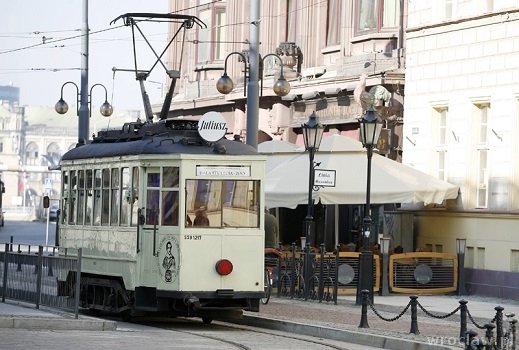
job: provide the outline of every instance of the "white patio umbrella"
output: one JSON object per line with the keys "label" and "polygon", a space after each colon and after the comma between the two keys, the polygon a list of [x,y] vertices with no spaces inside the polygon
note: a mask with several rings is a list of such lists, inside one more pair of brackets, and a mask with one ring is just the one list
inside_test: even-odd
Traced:
{"label": "white patio umbrella", "polygon": [[[321,188],[317,191],[312,191],[312,196],[316,203],[320,200],[322,204],[364,204],[366,200],[367,160],[366,152],[361,143],[346,136],[335,135],[324,138],[314,160],[319,164],[315,169],[330,170],[335,170],[335,186]],[[372,159],[371,182],[371,204],[424,202],[425,206],[430,203],[440,204],[446,199],[455,199],[458,194],[458,187],[408,166],[402,164],[374,153]],[[280,152],[272,153],[276,148],[274,144],[268,145],[270,141],[259,144],[258,151],[267,155],[265,194],[267,208],[280,207],[295,208],[298,204],[308,204],[308,189],[309,158],[308,153],[304,151],[304,147],[292,150],[279,148]],[[262,151],[270,149],[270,153]]]}

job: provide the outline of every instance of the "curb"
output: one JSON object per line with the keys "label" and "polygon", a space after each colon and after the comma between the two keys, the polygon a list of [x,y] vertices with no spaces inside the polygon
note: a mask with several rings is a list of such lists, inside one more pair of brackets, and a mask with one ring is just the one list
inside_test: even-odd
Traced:
{"label": "curb", "polygon": [[68,319],[52,318],[17,317],[1,316],[0,319],[0,328],[7,328],[39,330],[75,330],[98,331],[113,331],[117,329],[117,324],[115,321],[95,320]]}
{"label": "curb", "polygon": [[233,323],[255,327],[259,327],[269,329],[316,337],[340,341],[344,341],[360,345],[392,350],[451,350],[460,348],[441,345],[410,341],[410,340],[368,333],[333,328],[322,326],[311,325],[283,320],[279,320],[256,316],[244,315],[242,320],[233,320]]}

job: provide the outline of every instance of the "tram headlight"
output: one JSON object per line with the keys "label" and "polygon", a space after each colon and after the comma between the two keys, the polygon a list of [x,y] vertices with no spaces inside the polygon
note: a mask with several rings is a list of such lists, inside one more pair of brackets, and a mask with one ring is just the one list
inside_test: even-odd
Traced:
{"label": "tram headlight", "polygon": [[218,261],[215,266],[217,273],[221,275],[228,275],[232,272],[233,268],[233,264],[228,260],[226,259],[222,259]]}

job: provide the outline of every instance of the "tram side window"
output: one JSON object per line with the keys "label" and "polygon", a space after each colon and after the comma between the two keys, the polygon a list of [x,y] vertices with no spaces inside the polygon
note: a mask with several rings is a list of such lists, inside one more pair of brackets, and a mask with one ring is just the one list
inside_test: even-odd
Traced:
{"label": "tram side window", "polygon": [[132,200],[132,195],[131,191],[132,189],[130,181],[130,169],[126,167],[121,169],[122,180],[121,193],[123,197],[121,202],[121,206],[120,225],[123,226],[127,226],[129,222],[130,216],[130,208]]}
{"label": "tram side window", "polygon": [[116,225],[118,224],[120,204],[120,193],[119,184],[120,186],[119,169],[117,168],[112,168],[111,185],[111,206],[110,204],[111,212],[110,221],[111,225]]}
{"label": "tram side window", "polygon": [[92,224],[92,220],[93,198],[93,191],[92,193],[93,187],[93,171],[89,168],[86,172],[85,194],[86,200],[86,206],[85,225],[90,225]]}
{"label": "tram side window", "polygon": [[69,224],[75,224],[76,220],[76,209],[77,187],[77,175],[76,171],[72,170],[69,177],[70,181],[70,201],[69,214],[70,212],[69,219]]}
{"label": "tram side window", "polygon": [[160,191],[159,189],[160,185],[160,172],[148,172],[147,177],[147,183],[146,206],[146,224],[151,225],[158,224],[159,201]]}
{"label": "tram side window", "polygon": [[102,169],[102,195],[101,200],[102,206],[101,221],[101,225],[109,225],[110,201],[110,169]]}
{"label": "tram side window", "polygon": [[85,203],[86,198],[85,195],[85,174],[84,170],[78,170],[77,173],[77,180],[78,178],[77,185],[77,224],[79,225],[83,225],[84,221]]}
{"label": "tram side window", "polygon": [[102,194],[102,170],[98,169],[94,169],[94,189],[93,198],[93,225],[98,226],[101,224],[101,216],[102,200],[101,202]]}
{"label": "tram side window", "polygon": [[131,207],[132,205],[131,211],[132,215],[131,220],[131,226],[136,226],[139,224],[138,221],[139,198],[139,192],[138,194],[139,184],[139,169],[138,167],[134,167],[133,169],[132,167],[131,191]]}
{"label": "tram side window", "polygon": [[178,226],[178,219],[179,195],[178,191],[179,181],[179,167],[164,167],[162,170],[162,207],[161,214],[162,212],[161,224],[167,226]]}
{"label": "tram side window", "polygon": [[62,174],[62,194],[63,192],[62,202],[60,206],[60,220],[62,224],[66,224],[67,223],[68,213],[68,207],[70,192],[70,188],[69,181],[70,177],[68,171],[63,171]]}
{"label": "tram side window", "polygon": [[225,227],[259,227],[259,181],[239,180],[186,180],[186,220],[194,226]]}

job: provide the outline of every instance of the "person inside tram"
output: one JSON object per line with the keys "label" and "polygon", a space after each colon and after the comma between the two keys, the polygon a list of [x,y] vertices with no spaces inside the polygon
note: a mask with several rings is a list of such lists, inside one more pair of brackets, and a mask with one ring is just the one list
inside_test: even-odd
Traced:
{"label": "person inside tram", "polygon": [[209,220],[207,216],[204,208],[203,207],[195,211],[195,217],[193,223],[194,226],[210,226]]}

